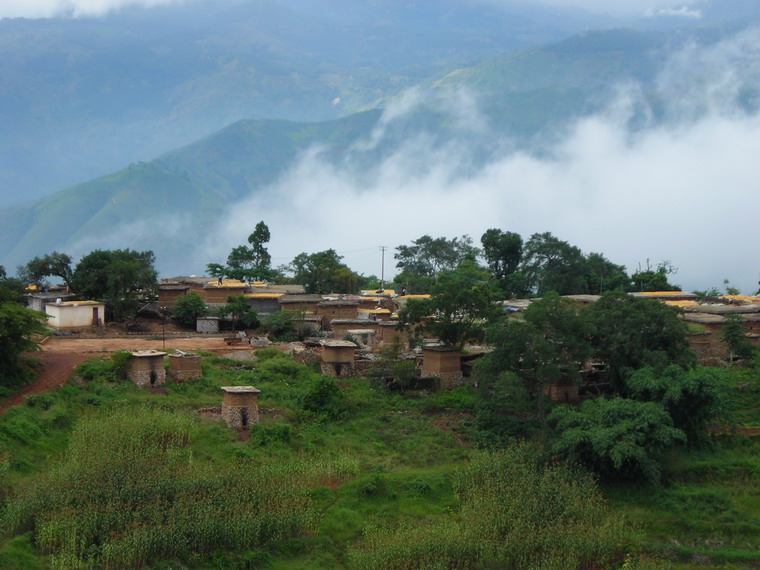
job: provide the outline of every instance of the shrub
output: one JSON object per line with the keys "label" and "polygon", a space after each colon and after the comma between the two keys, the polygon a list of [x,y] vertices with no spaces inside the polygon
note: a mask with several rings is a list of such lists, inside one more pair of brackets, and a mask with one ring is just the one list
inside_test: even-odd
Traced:
{"label": "shrub", "polygon": [[620,398],[611,399],[600,398],[584,402],[579,409],[564,405],[554,409],[548,420],[555,424],[559,435],[553,446],[553,451],[596,472],[605,479],[634,480],[659,483],[661,475],[661,451],[686,440],[684,432],[673,427],[672,418],[660,404]]}
{"label": "shrub", "polygon": [[332,379],[321,375],[310,387],[307,392],[303,395],[302,402],[302,407],[306,410],[317,414],[324,415],[331,419],[338,419],[342,417],[345,411],[345,404],[343,395],[336,382]]}
{"label": "shrub", "polygon": [[204,316],[207,312],[207,308],[205,303],[200,294],[195,291],[190,291],[185,295],[178,298],[172,310],[172,319],[182,326],[189,328],[195,329],[197,318]]}

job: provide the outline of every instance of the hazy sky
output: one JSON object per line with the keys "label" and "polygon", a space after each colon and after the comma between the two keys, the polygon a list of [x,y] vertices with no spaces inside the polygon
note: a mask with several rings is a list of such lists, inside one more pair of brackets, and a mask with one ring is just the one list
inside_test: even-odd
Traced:
{"label": "hazy sky", "polygon": [[[180,3],[188,0],[0,0],[0,17],[22,17],[33,18],[57,16],[91,16],[102,15],[110,10],[128,5],[139,5],[152,6],[171,3]],[[679,8],[694,2],[694,0],[545,0],[544,3],[566,6],[572,6],[581,7],[593,11],[615,15],[639,15],[662,8]],[[502,0],[489,0],[497,4]]]}

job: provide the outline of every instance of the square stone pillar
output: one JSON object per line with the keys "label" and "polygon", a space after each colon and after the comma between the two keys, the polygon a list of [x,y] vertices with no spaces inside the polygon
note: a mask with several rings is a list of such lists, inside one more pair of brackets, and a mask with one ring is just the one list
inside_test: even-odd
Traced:
{"label": "square stone pillar", "polygon": [[423,363],[421,376],[425,378],[430,377],[436,377],[440,378],[440,389],[450,389],[463,384],[463,376],[461,366],[461,350],[458,348],[446,347],[431,347],[423,349]]}
{"label": "square stone pillar", "polygon": [[258,397],[260,390],[252,386],[228,386],[220,388],[224,391],[224,395],[221,414],[223,419],[229,427],[236,429],[246,429],[252,424],[258,423],[259,419],[258,401]]}
{"label": "square stone pillar", "polygon": [[167,353],[151,350],[145,350],[143,351],[133,352],[129,361],[127,375],[129,379],[139,386],[154,386],[164,384],[166,379],[166,372],[164,366],[164,358]]}

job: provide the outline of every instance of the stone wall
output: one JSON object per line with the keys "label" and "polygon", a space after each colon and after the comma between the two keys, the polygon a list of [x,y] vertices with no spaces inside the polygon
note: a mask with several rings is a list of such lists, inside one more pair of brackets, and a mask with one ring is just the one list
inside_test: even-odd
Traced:
{"label": "stone wall", "polygon": [[202,370],[200,357],[193,355],[187,355],[183,356],[177,355],[169,355],[169,378],[178,383],[202,377]]}
{"label": "stone wall", "polygon": [[139,386],[154,386],[164,384],[166,380],[166,372],[164,366],[164,359],[165,353],[146,354],[134,353],[129,362],[127,377],[134,383]]}

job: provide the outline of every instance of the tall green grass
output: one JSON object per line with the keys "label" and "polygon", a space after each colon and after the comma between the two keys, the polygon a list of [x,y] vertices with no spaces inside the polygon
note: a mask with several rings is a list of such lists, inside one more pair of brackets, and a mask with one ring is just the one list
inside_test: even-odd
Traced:
{"label": "tall green grass", "polygon": [[606,565],[619,558],[639,538],[621,519],[611,516],[594,481],[586,474],[565,466],[548,462],[534,446],[522,445],[497,453],[475,455],[472,461],[454,471],[452,481],[461,505],[459,514],[424,526],[418,524],[397,529],[378,527],[368,529],[365,540],[351,552],[350,562],[360,568],[377,569],[498,567],[503,568],[564,569]]}
{"label": "tall green grass", "polygon": [[241,460],[220,468],[194,461],[190,445],[197,429],[191,417],[182,413],[147,407],[99,414],[81,421],[73,431],[65,460],[46,476],[39,477],[9,501],[0,516],[0,525],[10,533],[34,532],[36,543],[43,553],[50,553],[53,568],[101,566],[106,567],[136,567],[157,559],[188,559],[195,553],[211,553],[218,550],[250,549],[287,537],[314,530],[320,517],[306,490],[322,480],[349,476],[357,467],[350,461],[321,462]]}

